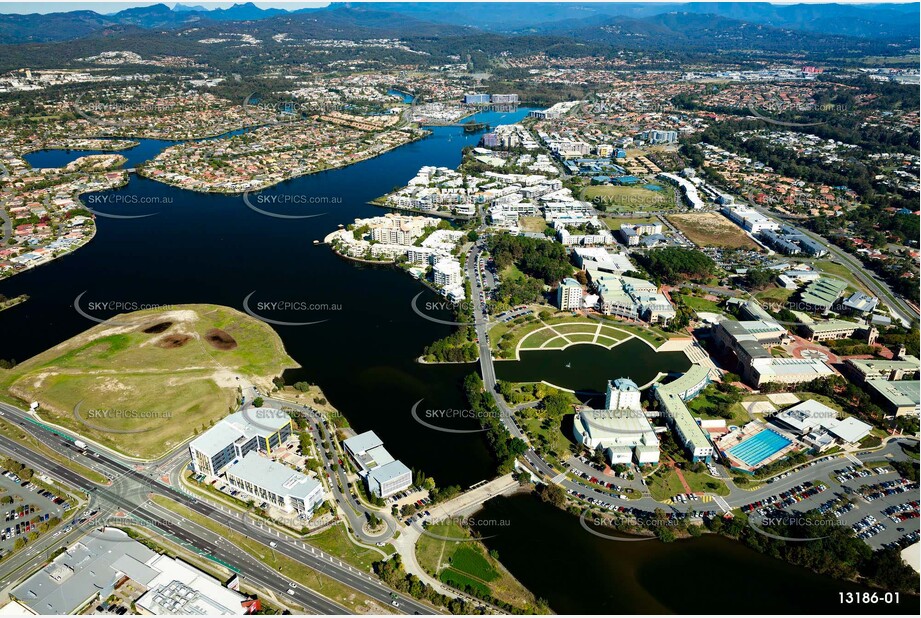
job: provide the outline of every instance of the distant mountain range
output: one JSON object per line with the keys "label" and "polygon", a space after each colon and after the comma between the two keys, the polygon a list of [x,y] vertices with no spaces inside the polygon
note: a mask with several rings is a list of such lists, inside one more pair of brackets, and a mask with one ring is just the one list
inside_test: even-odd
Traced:
{"label": "distant mountain range", "polygon": [[[387,31],[392,36],[435,36],[457,34],[475,29],[484,32],[569,37],[594,42],[644,48],[643,41],[670,49],[674,44],[694,48],[715,40],[730,49],[744,48],[746,37],[754,48],[766,41],[771,41],[765,49],[779,49],[788,44],[801,43],[816,33],[833,43],[839,40],[847,48],[847,38],[917,46],[921,17],[918,3],[866,5],[816,4],[779,5],[741,2],[641,3],[542,3],[538,6],[530,3],[389,3],[334,3],[325,8],[288,11],[279,8],[262,9],[251,3],[236,4],[226,9],[207,9],[201,6],[177,4],[173,9],[163,3],[127,9],[106,16],[89,10],[42,14],[0,14],[0,40],[4,43],[39,43],[79,39],[96,34],[121,33],[134,28],[149,30],[176,29],[233,22],[276,21],[287,24],[307,21],[315,23],[317,31],[344,29],[343,39],[357,30],[370,32]],[[852,47],[867,47],[858,40]]]}
{"label": "distant mountain range", "polygon": [[533,5],[518,3],[394,3],[374,3],[375,9],[404,13],[433,22],[472,26],[487,30],[504,32],[552,30],[555,23],[584,19],[586,25],[612,17],[646,18],[667,13],[690,13],[716,15],[750,23],[811,32],[869,38],[917,37],[921,21],[921,11],[918,3],[858,5],[850,4],[813,4],[777,5],[764,2],[620,3],[540,3],[540,10],[534,10]]}

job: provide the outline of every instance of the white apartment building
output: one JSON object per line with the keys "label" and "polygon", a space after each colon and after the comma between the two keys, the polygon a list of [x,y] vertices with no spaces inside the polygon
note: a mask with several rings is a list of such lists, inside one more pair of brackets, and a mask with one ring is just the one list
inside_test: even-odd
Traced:
{"label": "white apartment building", "polygon": [[453,259],[443,259],[434,264],[433,271],[434,281],[436,285],[447,288],[452,288],[461,284],[463,280],[462,271],[460,263]]}

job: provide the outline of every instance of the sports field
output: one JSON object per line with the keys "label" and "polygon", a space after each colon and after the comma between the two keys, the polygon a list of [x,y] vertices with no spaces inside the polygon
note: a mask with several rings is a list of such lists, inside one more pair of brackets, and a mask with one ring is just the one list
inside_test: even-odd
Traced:
{"label": "sports field", "polygon": [[647,210],[660,210],[674,207],[674,193],[669,187],[659,191],[647,189],[641,186],[598,185],[587,187],[582,191],[582,199],[590,202],[599,208],[603,207],[608,212],[633,212]]}
{"label": "sports field", "polygon": [[426,527],[428,532],[421,535],[416,545],[416,556],[419,563],[427,572],[434,574],[444,583],[461,590],[471,589],[479,596],[491,595],[522,609],[533,607],[535,597],[507,572],[494,557],[490,556],[482,544],[473,540],[468,530],[455,521],[448,521]]}

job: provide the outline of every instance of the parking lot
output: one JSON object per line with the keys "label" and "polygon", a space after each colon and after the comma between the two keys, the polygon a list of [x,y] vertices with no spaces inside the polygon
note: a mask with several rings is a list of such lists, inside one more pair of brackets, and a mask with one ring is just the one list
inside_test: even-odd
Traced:
{"label": "parking lot", "polygon": [[14,550],[18,539],[23,538],[27,543],[33,535],[40,534],[40,530],[45,528],[48,521],[55,517],[60,518],[69,506],[65,499],[43,489],[30,482],[24,481],[8,470],[0,470],[0,496],[4,501],[0,506],[0,516],[4,517],[0,525],[0,555],[5,555]]}
{"label": "parking lot", "polygon": [[791,513],[815,510],[835,518],[840,525],[849,527],[874,550],[889,545],[907,545],[919,539],[918,484],[902,479],[891,466],[859,467],[842,463],[841,467],[836,469],[829,479],[801,485],[794,489],[761,501],[760,505],[748,509],[748,512],[765,509],[766,504]]}

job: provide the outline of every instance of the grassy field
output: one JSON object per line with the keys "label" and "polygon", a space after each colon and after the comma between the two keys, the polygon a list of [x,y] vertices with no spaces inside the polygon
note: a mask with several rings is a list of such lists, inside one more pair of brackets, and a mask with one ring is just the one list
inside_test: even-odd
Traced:
{"label": "grassy field", "polygon": [[757,300],[766,303],[772,303],[781,304],[786,302],[795,291],[777,287],[767,289],[758,292],[754,295]]}
{"label": "grassy field", "polygon": [[[383,559],[380,552],[373,549],[365,548],[355,544],[348,536],[343,524],[336,524],[318,534],[308,537],[306,541],[322,550],[366,571],[370,569],[373,562]],[[388,555],[394,552],[393,546],[387,545],[381,548]]]}
{"label": "grassy field", "polygon": [[524,281],[528,277],[513,263],[507,266],[500,272],[500,281]]}
{"label": "grassy field", "polygon": [[515,322],[501,323],[497,324],[490,329],[490,342],[491,348],[494,353],[498,351],[500,341],[504,341],[503,346],[511,355],[503,355],[502,358],[514,358],[514,351],[520,341],[530,333],[544,326],[539,320],[535,319],[531,321],[527,321],[523,318],[517,318],[522,321],[516,324]]}
{"label": "grassy field", "polygon": [[286,577],[339,603],[357,613],[381,613],[387,610],[370,598],[338,582],[332,578],[285,556],[256,541],[229,529],[163,496],[152,496],[151,500],[163,507],[187,519],[224,537],[228,541],[246,551],[253,557],[281,573]]}
{"label": "grassy field", "polygon": [[[535,416],[517,416],[519,423],[540,452],[551,462],[564,460],[570,456],[569,445],[574,442],[567,438],[560,429],[559,421],[546,420],[544,416],[538,412]],[[577,401],[574,395],[570,394],[575,404]]]}
{"label": "grassy field", "polygon": [[673,295],[673,299],[681,302],[687,307],[697,312],[723,313],[722,309],[716,302],[697,296],[690,294],[681,294]]}
{"label": "grassy field", "polygon": [[561,335],[553,338],[546,343],[543,347],[543,349],[555,349],[562,348],[569,344],[571,340]]}
{"label": "grassy field", "polygon": [[519,224],[522,230],[528,232],[542,233],[547,227],[547,221],[542,217],[531,217],[523,216],[519,218]]}
{"label": "grassy field", "polygon": [[629,334],[623,331],[616,328],[605,325],[603,325],[599,334],[616,340],[621,341],[628,338]]}
{"label": "grassy field", "polygon": [[653,499],[660,501],[670,498],[680,493],[685,493],[685,490],[679,479],[677,474],[673,469],[662,466],[658,471],[646,479],[648,488]]}
{"label": "grassy field", "polygon": [[443,582],[462,590],[469,586],[483,594],[488,594],[520,608],[527,608],[533,606],[535,600],[533,595],[518,582],[492,557],[487,554],[486,549],[477,541],[450,541],[440,537],[463,539],[471,539],[471,534],[454,520],[428,527],[432,535],[422,534],[416,545],[416,555],[420,565],[428,572],[434,574]]}
{"label": "grassy field", "polygon": [[187,305],[164,310],[149,310],[120,315],[0,374],[0,388],[23,401],[38,401],[42,418],[127,455],[142,458],[154,458],[164,454],[193,435],[208,428],[235,406],[238,384],[235,376],[243,376],[268,389],[272,377],[297,364],[285,353],[280,338],[268,325],[230,308],[207,305]]}
{"label": "grassy field", "polygon": [[813,263],[815,267],[825,273],[843,280],[847,282],[856,289],[868,294],[872,295],[863,284],[859,282],[848,267],[842,264],[828,260],[818,260]]}
{"label": "grassy field", "polygon": [[680,337],[680,334],[668,333],[654,326],[642,327],[617,321],[613,318],[605,318],[613,327],[634,335],[651,344],[654,348],[658,348],[667,340],[674,337]]}
{"label": "grassy field", "polygon": [[[586,187],[582,192],[582,199],[591,202],[597,207],[606,207],[606,212],[633,212],[647,210],[662,210],[674,207],[673,192],[668,188],[661,191],[655,191],[646,189],[641,186],[627,186],[600,185]],[[621,223],[617,223],[618,230]]]}
{"label": "grassy field", "polygon": [[598,322],[593,323],[578,323],[557,325],[553,327],[558,333],[567,335],[576,333],[593,334],[598,330]]}
{"label": "grassy field", "polygon": [[741,248],[759,250],[759,246],[737,226],[724,217],[714,213],[688,213],[668,215],[668,219],[674,225],[690,240],[699,246],[707,247]]}
{"label": "grassy field", "polygon": [[[543,323],[539,321],[518,325],[498,324],[489,332],[492,345],[497,347],[499,339],[504,336],[508,336],[507,340],[512,349],[522,341],[522,349],[550,349],[562,347],[569,342],[561,336],[543,327],[550,325],[561,334],[565,334],[569,340],[582,342],[591,341],[586,335],[595,333],[600,321],[596,319],[563,314],[546,319]],[[654,327],[643,327],[612,320],[603,320],[601,334],[612,338],[617,341],[599,340],[600,345],[608,346],[628,338],[632,334],[648,342],[657,348],[669,338],[675,336]]]}
{"label": "grassy field", "polygon": [[[715,409],[718,404],[728,401],[726,395],[718,391],[714,385],[709,385],[696,397],[687,403],[688,409],[695,415],[707,420],[725,418],[715,414]],[[725,419],[728,425],[742,425],[748,422],[749,418],[748,414],[740,404],[731,405],[729,409],[732,414],[731,418]]]}
{"label": "grassy field", "polygon": [[594,341],[594,334],[573,334],[566,337],[571,341],[569,342],[578,343],[590,343]]}
{"label": "grassy field", "polygon": [[637,224],[660,223],[659,219],[655,216],[641,217],[628,217],[606,216],[601,220],[611,231],[619,231],[621,225],[631,224],[635,225]]}
{"label": "grassy field", "polygon": [[548,341],[558,336],[554,331],[549,328],[533,332],[521,342],[522,349],[534,349],[539,348]]}
{"label": "grassy field", "polygon": [[[675,469],[663,467],[655,474],[647,478],[649,492],[654,499],[661,501],[682,493],[687,493]],[[684,469],[682,475],[693,493],[704,492],[724,496],[729,494],[729,489],[723,481],[715,479],[704,473],[697,473]]]}

